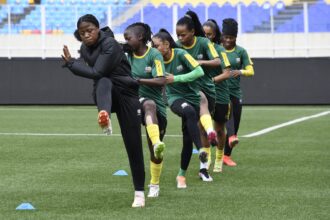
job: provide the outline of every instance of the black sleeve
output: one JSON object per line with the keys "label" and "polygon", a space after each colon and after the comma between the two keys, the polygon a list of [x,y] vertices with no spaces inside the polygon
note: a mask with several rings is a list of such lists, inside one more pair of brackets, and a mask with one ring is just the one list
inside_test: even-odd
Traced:
{"label": "black sleeve", "polygon": [[94,66],[89,66],[82,62],[78,60],[73,60],[68,63],[67,66],[74,74],[83,77],[93,79],[97,79],[101,78],[105,76],[109,76],[114,69],[120,64],[123,54],[122,50],[120,46],[114,39],[109,37],[104,40],[101,44],[102,50],[95,63]]}

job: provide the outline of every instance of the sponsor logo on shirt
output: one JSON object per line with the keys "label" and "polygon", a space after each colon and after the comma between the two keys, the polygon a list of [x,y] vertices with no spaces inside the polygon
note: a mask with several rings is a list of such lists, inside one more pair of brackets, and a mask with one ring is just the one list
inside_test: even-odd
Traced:
{"label": "sponsor logo on shirt", "polygon": [[239,64],[241,61],[242,60],[238,57],[237,59],[236,57],[236,62]]}
{"label": "sponsor logo on shirt", "polygon": [[151,73],[152,71],[152,67],[148,66],[146,67],[145,68],[145,73]]}
{"label": "sponsor logo on shirt", "polygon": [[180,72],[183,70],[183,66],[181,65],[180,65],[176,67],[177,71]]}
{"label": "sponsor logo on shirt", "polygon": [[197,57],[198,60],[202,60],[203,58],[203,54],[198,54]]}

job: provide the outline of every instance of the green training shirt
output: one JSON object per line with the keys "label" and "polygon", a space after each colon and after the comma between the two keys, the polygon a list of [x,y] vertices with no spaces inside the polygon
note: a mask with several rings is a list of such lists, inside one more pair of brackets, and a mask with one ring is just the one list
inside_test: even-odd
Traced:
{"label": "green training shirt", "polygon": [[[230,103],[229,89],[227,80],[224,80],[219,83],[215,83],[216,95],[216,103],[221,104],[226,104]],[[222,69],[228,68],[230,67],[230,63],[228,59],[227,55],[224,48],[220,45],[216,44],[213,45],[220,56],[221,62],[221,67],[219,71],[217,67],[216,70],[218,73],[222,72]]]}
{"label": "green training shirt", "polygon": [[[197,80],[186,83],[175,82],[166,86],[166,92],[169,105],[172,105],[174,101],[180,98],[184,99],[191,104],[196,106],[200,106],[200,100],[199,89],[197,85],[196,86]],[[164,61],[165,67],[166,72],[172,74],[176,76],[188,73],[195,69],[199,64],[188,52],[182,49],[176,48],[172,50],[172,55],[169,61]]]}
{"label": "green training shirt", "polygon": [[[159,77],[164,77],[165,69],[163,61],[163,58],[161,54],[158,50],[154,48],[148,47],[147,51],[144,55],[140,56],[134,55],[128,55],[128,59],[130,63],[131,67],[132,74],[134,78],[149,79]],[[155,102],[157,106],[157,110],[166,118],[166,106],[162,94],[162,87],[151,86],[143,85],[139,85],[139,96],[145,98],[151,99]]]}
{"label": "green training shirt", "polygon": [[[239,70],[243,69],[247,66],[249,65],[253,65],[253,63],[249,57],[247,51],[243,48],[237,45],[234,49],[230,50],[226,50],[227,56],[231,65],[231,69],[234,70]],[[236,77],[238,78],[232,78],[228,79],[229,93],[231,95],[240,99],[242,99],[242,92],[240,86],[240,76]]]}
{"label": "green training shirt", "polygon": [[[219,57],[219,56],[213,45],[213,43],[208,39],[204,37],[194,37],[194,43],[190,47],[186,47],[182,45],[179,41],[177,42],[178,46],[184,49],[190,54],[191,54],[194,59],[199,60],[212,60]],[[212,80],[212,77],[214,77],[214,71],[211,70],[214,68],[206,67],[202,66],[202,67],[204,71],[204,76],[200,77],[197,81],[198,85],[199,86],[201,91],[202,91],[208,96],[215,98],[215,86]]]}

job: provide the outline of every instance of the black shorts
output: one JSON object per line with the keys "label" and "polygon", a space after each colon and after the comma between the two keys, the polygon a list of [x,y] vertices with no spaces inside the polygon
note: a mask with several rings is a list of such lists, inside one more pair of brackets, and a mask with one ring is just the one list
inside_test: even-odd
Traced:
{"label": "black shorts", "polygon": [[[162,142],[164,136],[165,136],[167,125],[167,118],[162,115],[159,111],[156,111],[156,113],[158,124],[159,129],[160,133],[160,138]],[[141,104],[141,122],[144,127],[145,125],[145,113],[142,106],[145,101],[151,100],[152,99],[144,98],[140,98],[139,100]]]}
{"label": "black shorts", "polygon": [[185,106],[189,105],[193,107],[196,112],[196,113],[199,118],[200,106],[195,105],[189,102],[182,98],[178,98],[180,99],[175,100],[170,107],[172,111],[173,112],[180,117],[183,117],[183,111],[185,107]]}
{"label": "black shorts", "polygon": [[224,123],[228,121],[229,120],[230,112],[230,104],[218,104],[218,102],[215,106],[215,110],[213,119],[218,123]]}
{"label": "black shorts", "polygon": [[174,113],[177,115],[182,118],[182,130],[184,130],[186,125],[185,119],[183,117],[184,113],[186,109],[186,107],[190,106],[190,107],[194,109],[195,113],[196,113],[197,121],[199,121],[200,107],[196,105],[194,105],[188,102],[184,99],[182,98],[178,98],[180,99],[175,100],[170,107],[173,113]]}
{"label": "black shorts", "polygon": [[206,97],[208,101],[208,109],[212,118],[214,119],[215,105],[215,97],[213,97],[209,96],[206,92],[204,92],[202,88],[201,92],[203,92],[203,93]]}

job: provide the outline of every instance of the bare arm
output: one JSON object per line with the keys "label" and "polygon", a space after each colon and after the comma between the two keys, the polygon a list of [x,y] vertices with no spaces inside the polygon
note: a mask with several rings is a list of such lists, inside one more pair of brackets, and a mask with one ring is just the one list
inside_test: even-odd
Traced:
{"label": "bare arm", "polygon": [[213,82],[218,83],[219,83],[232,77],[232,72],[231,74],[230,68],[225,68],[227,69],[224,69],[222,73],[218,75],[213,78]]}
{"label": "bare arm", "polygon": [[214,68],[219,67],[221,65],[221,61],[220,58],[216,57],[218,58],[216,58],[212,60],[198,60],[198,63],[202,66]]}
{"label": "bare arm", "polygon": [[143,78],[136,80],[140,83],[139,84],[150,86],[162,86],[166,84],[166,78],[164,77],[155,77],[157,78],[147,79],[141,79]]}

